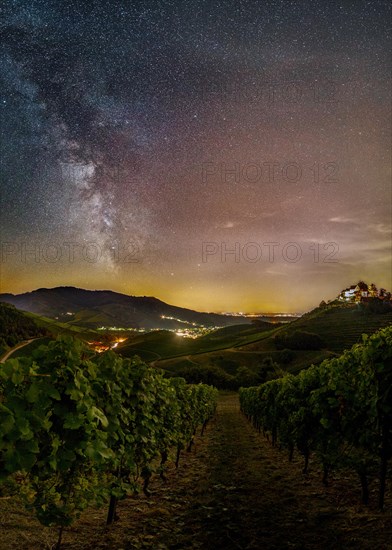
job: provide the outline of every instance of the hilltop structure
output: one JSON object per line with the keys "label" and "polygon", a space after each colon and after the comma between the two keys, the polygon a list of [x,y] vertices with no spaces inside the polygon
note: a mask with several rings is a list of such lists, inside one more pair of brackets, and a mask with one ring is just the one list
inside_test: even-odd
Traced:
{"label": "hilltop structure", "polygon": [[374,283],[372,283],[369,285],[363,281],[359,281],[356,285],[352,285],[346,289],[342,290],[338,297],[339,300],[347,302],[352,302],[356,303],[360,302],[367,301],[372,298],[377,298],[383,301],[391,301],[391,293],[382,288],[378,289]]}

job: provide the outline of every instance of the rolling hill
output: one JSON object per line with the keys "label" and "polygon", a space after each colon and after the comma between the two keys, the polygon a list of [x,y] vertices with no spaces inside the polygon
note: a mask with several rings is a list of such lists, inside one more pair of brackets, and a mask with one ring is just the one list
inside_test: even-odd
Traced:
{"label": "rolling hill", "polygon": [[5,302],[11,304],[20,309],[43,316],[73,324],[94,328],[101,326],[109,326],[153,329],[180,329],[193,324],[207,327],[249,324],[249,320],[245,317],[224,315],[212,313],[204,313],[167,304],[153,297],[145,297],[130,296],[106,290],[87,290],[71,287],[58,287],[50,289],[42,288],[26,293],[17,295],[9,294],[0,294],[0,302]]}
{"label": "rolling hill", "polygon": [[235,325],[218,329],[196,339],[180,337],[174,333],[163,330],[135,336],[130,338],[123,344],[118,347],[119,354],[126,356],[139,355],[143,360],[150,361],[154,361],[166,358],[180,356],[206,353],[217,350],[230,348],[234,346],[243,345],[258,339],[267,332],[274,331],[281,324],[274,324],[267,322],[260,322],[255,325]]}
{"label": "rolling hill", "polygon": [[[315,309],[296,320],[288,323],[271,323],[259,320],[250,324],[236,324],[217,329],[195,339],[181,336],[172,331],[174,324],[170,324],[170,331],[164,329],[143,333],[136,332],[120,333],[127,338],[115,349],[119,354],[130,357],[137,354],[144,360],[173,374],[182,374],[189,368],[215,365],[233,375],[239,367],[245,367],[256,372],[265,359],[271,359],[283,369],[295,372],[328,357],[339,354],[361,340],[363,334],[370,334],[385,326],[392,324],[392,308],[381,313],[357,304],[336,301]],[[172,323],[173,319],[160,319],[162,315],[172,316],[182,314],[178,324],[181,329],[188,323],[212,320],[238,322],[239,317],[229,318],[220,315],[204,314],[167,305],[153,298],[138,299],[105,291],[87,291],[62,287],[58,289],[42,289],[26,295],[10,297],[22,307],[44,311],[51,314],[65,312],[61,320],[28,312],[19,312],[52,337],[61,334],[68,334],[84,340],[100,340],[105,337],[105,332],[95,330],[104,315],[110,315],[110,326],[120,326],[129,313],[141,317],[141,309],[149,323],[168,321]],[[278,346],[278,339],[286,336],[286,342],[308,333],[320,343],[315,347],[297,344],[288,350]],[[19,351],[19,355],[26,354],[37,346],[37,341]],[[138,302],[143,305],[140,309],[132,305]],[[120,303],[125,304],[122,311]],[[56,296],[59,300],[56,306]]]}
{"label": "rolling hill", "polygon": [[0,356],[2,360],[8,351],[26,341],[33,340],[11,354],[13,358],[29,355],[35,349],[42,344],[48,342],[52,339],[64,335],[74,337],[82,340],[86,342],[93,340],[100,340],[103,335],[99,332],[87,327],[79,326],[62,322],[17,309],[12,305],[0,301]]}
{"label": "rolling hill", "polygon": [[[353,344],[361,342],[363,334],[371,334],[384,327],[392,324],[392,310],[381,314],[361,309],[358,305],[335,302],[325,307],[318,307],[297,320],[283,325],[273,325],[269,328],[243,327],[230,327],[231,334],[225,334],[226,329],[221,329],[193,342],[176,342],[172,335],[170,342],[168,333],[152,346],[150,341],[140,340],[137,347],[138,351],[132,350],[148,360],[153,361],[154,365],[166,369],[173,374],[195,365],[203,366],[217,364],[230,373],[240,366],[245,366],[252,370],[257,370],[264,359],[268,357],[279,364],[282,369],[294,372],[334,355],[338,355],[345,349],[349,349]],[[307,333],[316,334],[322,342],[320,349],[294,349],[288,354],[276,346],[275,336],[285,334],[293,337],[297,333]],[[132,343],[124,346],[124,355],[130,354],[133,347]],[[155,355],[146,355],[153,350]],[[122,347],[117,350],[122,354]]]}
{"label": "rolling hill", "polygon": [[10,304],[0,303],[0,355],[20,342],[24,340],[39,338],[47,335],[46,327],[36,324],[33,319],[30,318]]}

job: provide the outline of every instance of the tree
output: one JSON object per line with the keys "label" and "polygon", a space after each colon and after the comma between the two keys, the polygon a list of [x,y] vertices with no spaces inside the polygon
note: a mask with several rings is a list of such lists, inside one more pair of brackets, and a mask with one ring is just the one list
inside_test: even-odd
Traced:
{"label": "tree", "polygon": [[238,387],[248,387],[256,385],[260,382],[258,375],[252,371],[248,367],[242,366],[237,369],[235,377],[235,381]]}

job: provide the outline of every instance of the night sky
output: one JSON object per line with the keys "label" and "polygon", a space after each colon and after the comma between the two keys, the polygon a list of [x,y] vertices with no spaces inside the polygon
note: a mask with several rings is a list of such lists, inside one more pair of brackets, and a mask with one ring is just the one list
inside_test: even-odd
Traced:
{"label": "night sky", "polygon": [[1,291],[17,293],[44,287],[70,285],[93,289],[111,289],[129,294],[152,295],[173,304],[205,311],[305,311],[361,279],[391,289],[391,221],[390,2],[378,1],[183,1],[125,2],[112,1],[16,0],[3,3],[1,22],[2,47],[0,61],[2,142],[1,171]]}

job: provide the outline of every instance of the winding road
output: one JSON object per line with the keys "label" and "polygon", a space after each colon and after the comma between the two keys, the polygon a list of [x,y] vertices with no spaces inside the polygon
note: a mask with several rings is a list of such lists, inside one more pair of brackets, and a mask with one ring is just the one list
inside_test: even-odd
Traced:
{"label": "winding road", "polygon": [[24,341],[20,343],[11,349],[0,359],[0,363],[4,363],[7,359],[9,359],[12,354],[17,350],[24,347],[29,344],[33,341],[37,339],[38,338],[33,338],[26,341]]}

